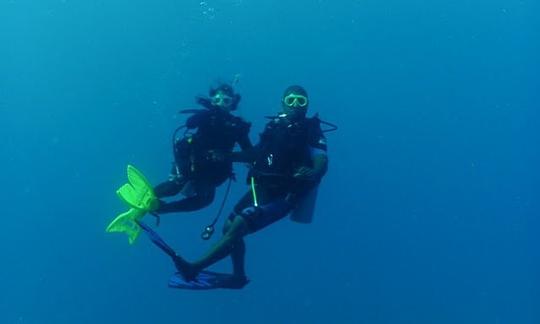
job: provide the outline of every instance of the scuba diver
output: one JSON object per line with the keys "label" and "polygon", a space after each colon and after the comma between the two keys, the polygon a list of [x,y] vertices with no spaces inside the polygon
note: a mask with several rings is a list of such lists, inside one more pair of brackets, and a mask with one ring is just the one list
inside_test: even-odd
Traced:
{"label": "scuba diver", "polygon": [[[244,267],[245,248],[244,236],[254,233],[283,218],[295,210],[310,193],[315,190],[326,172],[328,163],[326,139],[320,123],[334,126],[320,120],[317,116],[310,118],[306,117],[309,102],[307,93],[302,87],[294,85],[287,88],[282,96],[282,113],[270,119],[260,137],[259,143],[251,149],[229,154],[227,160],[250,163],[248,181],[251,187],[235,206],[223,228],[223,235],[215,245],[201,258],[194,262],[188,262],[170,248],[152,229],[142,222],[137,222],[149,236],[151,241],[171,257],[178,271],[177,275],[172,277],[169,283],[170,287],[190,289],[206,289],[221,288],[240,289],[248,283]],[[232,257],[233,273],[228,275],[204,270],[229,255]]]}
{"label": "scuba diver", "polygon": [[[118,196],[131,208],[126,212],[118,216],[107,228],[107,232],[125,232],[128,236],[130,244],[134,243],[140,232],[140,228],[135,222],[148,213],[155,216],[159,223],[159,216],[166,213],[196,211],[207,206],[214,200],[216,188],[227,180],[233,178],[232,160],[222,158],[232,152],[237,143],[242,150],[250,150],[252,146],[249,136],[251,124],[238,117],[231,114],[237,107],[241,98],[229,84],[222,84],[217,87],[209,89],[209,97],[196,97],[197,103],[205,109],[193,109],[181,111],[181,113],[191,113],[184,126],[177,128],[173,135],[173,146],[174,162],[169,179],[153,188],[140,171],[129,165],[127,169],[129,182],[120,188],[117,192]],[[180,193],[184,195],[183,199],[167,202],[161,198],[174,196]],[[184,130],[184,135],[181,139],[177,139],[177,134],[180,130]],[[227,191],[230,187],[230,180]]]}
{"label": "scuba diver", "polygon": [[[153,212],[159,214],[177,212],[195,211],[208,206],[214,199],[216,188],[232,176],[232,161],[226,161],[221,157],[233,151],[235,145],[237,142],[242,150],[252,149],[249,133],[251,124],[246,122],[241,118],[231,114],[237,107],[240,100],[240,94],[235,94],[231,85],[223,84],[218,87],[210,89],[208,98],[198,97],[196,101],[206,109],[204,110],[185,110],[184,113],[194,113],[185,124],[186,131],[182,140],[176,140],[176,134],[173,147],[175,160],[169,179],[154,188],[155,195],[159,200],[159,205]],[[187,198],[171,202],[166,202],[160,198],[174,196],[182,192]],[[197,129],[194,133],[189,131]]]}

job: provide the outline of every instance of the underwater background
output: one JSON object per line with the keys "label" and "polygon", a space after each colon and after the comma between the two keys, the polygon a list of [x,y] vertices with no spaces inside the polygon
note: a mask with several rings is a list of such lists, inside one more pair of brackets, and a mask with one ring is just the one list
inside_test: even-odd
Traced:
{"label": "underwater background", "polygon": [[[332,1],[210,0],[204,1],[0,0],[0,133],[2,228],[0,239],[0,323],[540,323],[540,90],[540,4],[537,0],[449,1]],[[247,272],[252,282],[242,290],[188,291],[167,288],[168,277],[175,271],[169,259],[143,236],[131,247],[124,235],[104,233],[106,225],[125,208],[114,193],[125,181],[125,167],[130,162],[142,170],[154,184],[166,179],[172,161],[171,134],[185,119],[177,110],[195,107],[194,95],[204,95],[215,81],[230,81],[239,74],[237,89],[243,97],[238,114],[253,123],[251,137],[255,142],[268,116],[279,112],[281,92],[290,84],[302,84],[311,95],[310,113],[339,126],[339,131],[328,134],[330,169],[320,189],[314,223],[308,226],[285,220],[247,238]],[[202,229],[216,214],[225,189],[222,185],[214,203],[202,212],[163,216],[158,231],[182,254],[193,260],[211,245],[198,237]],[[225,208],[226,214],[246,189],[244,165],[235,166],[238,177]],[[230,271],[228,259],[213,269]]]}

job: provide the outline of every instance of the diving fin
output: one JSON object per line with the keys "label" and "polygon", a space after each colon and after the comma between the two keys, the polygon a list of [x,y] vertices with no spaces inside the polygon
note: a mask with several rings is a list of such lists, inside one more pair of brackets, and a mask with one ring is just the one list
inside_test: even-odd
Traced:
{"label": "diving fin", "polygon": [[137,209],[147,212],[155,211],[159,206],[159,201],[156,196],[152,187],[144,175],[132,165],[127,165],[127,171],[128,183],[127,183],[117,190],[117,194],[121,200],[122,200],[131,207]]}
{"label": "diving fin", "polygon": [[185,280],[179,272],[170,277],[168,285],[171,288],[193,290],[229,289],[241,289],[249,283],[249,279],[245,277],[239,277],[231,274],[219,273],[216,272],[203,270],[197,276],[194,280],[188,281]]}
{"label": "diving fin", "polygon": [[128,238],[129,244],[133,244],[140,234],[141,232],[141,228],[137,223],[146,213],[145,211],[138,209],[132,208],[125,212],[119,215],[110,223],[106,229],[106,232],[123,232],[127,234]]}

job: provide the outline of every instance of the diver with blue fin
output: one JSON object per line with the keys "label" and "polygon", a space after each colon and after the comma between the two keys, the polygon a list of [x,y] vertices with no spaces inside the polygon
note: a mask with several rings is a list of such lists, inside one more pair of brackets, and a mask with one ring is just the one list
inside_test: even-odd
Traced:
{"label": "diver with blue fin", "polygon": [[[248,176],[250,189],[235,206],[224,226],[222,238],[201,258],[194,262],[188,262],[175,252],[149,227],[141,223],[142,228],[149,236],[153,242],[171,257],[178,272],[169,282],[170,287],[189,289],[204,289],[223,288],[240,289],[248,283],[245,271],[244,258],[246,249],[243,237],[258,231],[294,212],[311,193],[316,189],[327,170],[328,161],[326,139],[320,124],[334,125],[323,122],[318,117],[306,118],[309,101],[307,93],[301,86],[290,86],[285,91],[282,98],[282,113],[270,119],[260,137],[259,143],[251,149],[240,152],[232,152],[227,159],[231,161],[249,163],[251,167]],[[230,255],[233,265],[233,274],[223,274],[208,271],[205,269]],[[299,221],[310,222],[304,219]]]}
{"label": "diver with blue fin", "polygon": [[[131,209],[115,218],[107,228],[107,232],[123,232],[127,234],[130,244],[134,243],[140,233],[140,227],[135,223],[141,220],[146,214],[154,215],[159,222],[159,216],[166,213],[185,212],[199,210],[209,205],[214,200],[216,188],[229,179],[227,190],[224,201],[228,193],[233,176],[232,161],[224,158],[233,151],[236,144],[243,150],[250,150],[252,146],[249,136],[251,124],[232,114],[237,108],[241,98],[234,90],[231,84],[222,83],[214,88],[210,88],[208,97],[197,97],[196,101],[203,108],[185,110],[180,112],[191,114],[184,125],[177,128],[173,135],[173,149],[174,161],[171,173],[168,180],[153,188],[142,173],[132,166],[128,166],[127,171],[128,182],[117,191],[118,195]],[[214,223],[206,227],[202,238],[209,239]],[[166,201],[162,198],[178,195],[180,192],[183,196],[180,200]],[[177,139],[177,134],[184,129],[184,136]]]}

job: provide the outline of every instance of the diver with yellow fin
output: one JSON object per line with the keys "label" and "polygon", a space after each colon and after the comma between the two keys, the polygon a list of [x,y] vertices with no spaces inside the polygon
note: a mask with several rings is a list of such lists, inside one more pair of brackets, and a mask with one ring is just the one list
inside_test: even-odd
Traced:
{"label": "diver with yellow fin", "polygon": [[[249,136],[251,124],[230,113],[238,107],[241,96],[234,91],[232,85],[223,83],[215,88],[210,88],[208,97],[197,97],[196,102],[204,108],[180,111],[191,115],[183,126],[178,127],[173,134],[173,146],[174,162],[169,179],[153,188],[143,174],[131,165],[127,167],[128,182],[117,191],[118,195],[130,208],[127,212],[120,214],[107,228],[107,232],[124,232],[128,235],[130,244],[134,243],[140,232],[140,228],[136,222],[142,219],[145,214],[149,213],[159,218],[159,214],[194,211],[204,208],[214,201],[216,188],[229,179],[229,186],[233,175],[232,160],[224,158],[232,152],[237,143],[242,150],[250,150],[252,146]],[[206,226],[203,239],[208,239],[213,231],[213,225]],[[166,201],[162,199],[180,194],[184,195],[182,199],[171,201]],[[176,138],[179,130],[184,130],[183,138]]]}

